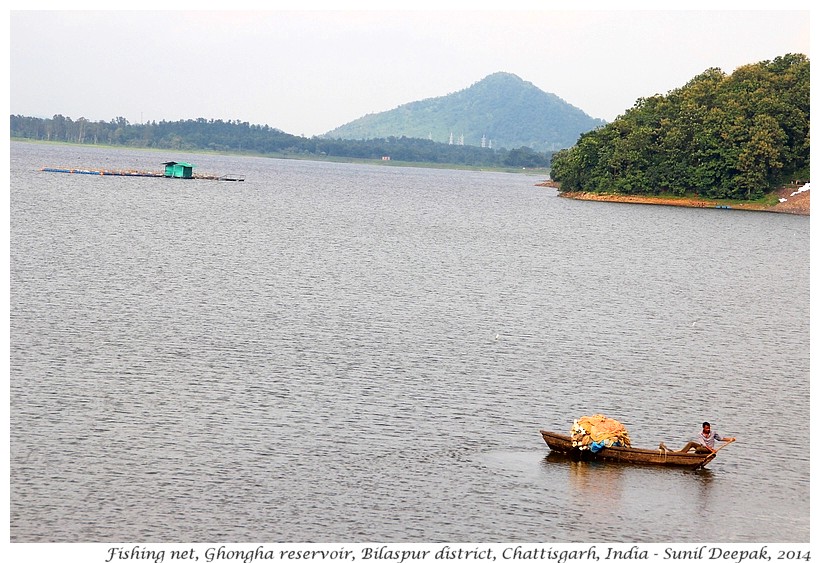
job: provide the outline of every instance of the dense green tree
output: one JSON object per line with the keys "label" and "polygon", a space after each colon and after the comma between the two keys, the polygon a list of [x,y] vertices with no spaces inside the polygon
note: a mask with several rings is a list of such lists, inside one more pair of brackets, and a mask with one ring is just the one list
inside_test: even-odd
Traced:
{"label": "dense green tree", "polygon": [[809,165],[809,60],[804,55],[790,54],[773,60],[740,67],[730,76],[717,69],[708,69],[669,95],[638,99],[635,105],[612,123],[581,136],[576,145],[553,155],[551,177],[560,183],[562,191],[612,192],[629,194],[692,193],[714,198],[756,199],[785,181],[807,173]]}

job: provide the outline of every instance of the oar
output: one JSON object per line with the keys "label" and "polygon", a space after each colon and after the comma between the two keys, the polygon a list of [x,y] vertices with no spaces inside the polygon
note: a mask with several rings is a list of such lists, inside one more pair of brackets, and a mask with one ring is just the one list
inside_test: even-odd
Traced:
{"label": "oar", "polygon": [[702,468],[707,463],[716,457],[717,453],[724,447],[732,443],[737,440],[733,440],[726,443],[721,446],[709,454],[697,468]]}
{"label": "oar", "polygon": [[735,439],[732,440],[727,442],[718,448],[713,452],[711,453],[715,454],[723,448],[737,440]]}

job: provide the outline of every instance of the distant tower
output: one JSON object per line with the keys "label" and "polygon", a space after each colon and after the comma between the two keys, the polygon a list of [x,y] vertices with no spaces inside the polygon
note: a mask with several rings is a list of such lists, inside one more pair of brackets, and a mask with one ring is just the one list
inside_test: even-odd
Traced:
{"label": "distant tower", "polygon": [[463,146],[464,144],[464,137],[463,132],[460,136],[459,141],[459,145]]}
{"label": "distant tower", "polygon": [[483,134],[481,140],[481,148],[486,148],[487,144],[486,135]]}
{"label": "distant tower", "polygon": [[451,130],[449,138],[449,144],[452,145],[453,145],[454,141],[453,138],[453,134]]}

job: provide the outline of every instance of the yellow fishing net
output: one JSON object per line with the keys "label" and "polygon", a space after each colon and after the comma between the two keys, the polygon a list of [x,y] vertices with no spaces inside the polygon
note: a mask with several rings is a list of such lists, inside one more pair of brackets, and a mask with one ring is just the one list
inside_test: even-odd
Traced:
{"label": "yellow fishing net", "polygon": [[582,417],[574,421],[571,431],[573,446],[587,448],[594,442],[607,447],[617,444],[621,446],[630,447],[631,445],[628,432],[624,425],[615,419],[608,418],[602,414]]}

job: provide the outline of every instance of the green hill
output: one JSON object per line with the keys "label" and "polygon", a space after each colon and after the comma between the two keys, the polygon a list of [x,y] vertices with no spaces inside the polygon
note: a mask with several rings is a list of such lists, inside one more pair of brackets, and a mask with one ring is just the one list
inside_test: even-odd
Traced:
{"label": "green hill", "polygon": [[500,72],[491,75],[463,90],[444,96],[408,103],[389,111],[367,115],[337,128],[323,135],[327,138],[348,139],[368,139],[392,137],[422,138],[438,142],[511,149],[525,147],[541,152],[552,151],[572,146],[582,134],[603,125],[603,120],[593,118],[553,94],[545,92],[513,74]]}

